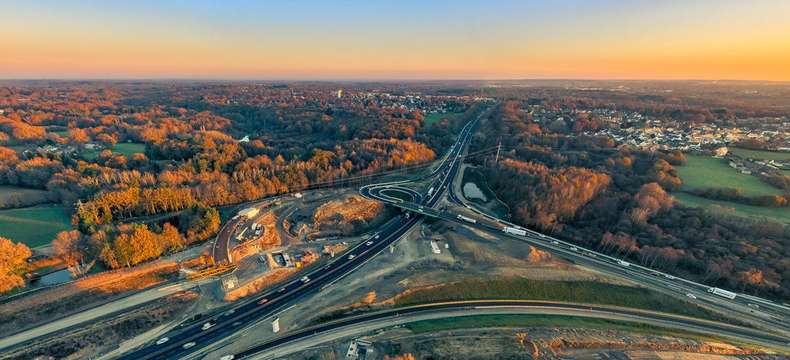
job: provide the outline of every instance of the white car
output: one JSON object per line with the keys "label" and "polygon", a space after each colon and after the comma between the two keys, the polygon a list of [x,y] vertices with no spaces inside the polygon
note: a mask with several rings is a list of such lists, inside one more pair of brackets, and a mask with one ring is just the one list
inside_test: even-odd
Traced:
{"label": "white car", "polygon": [[161,338],[156,341],[156,345],[161,345],[169,341],[169,339],[168,337],[165,337]]}
{"label": "white car", "polygon": [[371,246],[373,243],[373,241],[370,241],[366,242],[367,247],[368,246]]}
{"label": "white car", "polygon": [[349,256],[348,254],[348,260],[352,260],[356,257],[355,256],[354,254],[350,254]]}
{"label": "white car", "polygon": [[196,343],[194,342],[187,342],[189,343],[185,343],[182,347],[184,349],[188,349],[196,345]]}
{"label": "white car", "polygon": [[687,292],[686,296],[692,299],[697,299],[697,298],[694,294],[688,293]]}
{"label": "white car", "polygon": [[201,329],[205,331],[215,326],[215,324],[211,322],[207,322],[205,323],[204,323]]}
{"label": "white car", "polygon": [[303,276],[305,277],[301,278],[301,281],[304,283],[306,283],[310,281],[310,278],[307,276]]}
{"label": "white car", "polygon": [[220,360],[232,360],[236,357],[232,354],[230,355],[226,355],[221,357]]}

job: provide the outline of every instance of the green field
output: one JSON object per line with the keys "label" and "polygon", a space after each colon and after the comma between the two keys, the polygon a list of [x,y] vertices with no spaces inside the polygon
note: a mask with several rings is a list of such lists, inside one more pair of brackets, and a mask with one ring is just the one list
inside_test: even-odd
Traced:
{"label": "green field", "polygon": [[672,194],[681,204],[692,207],[698,207],[707,208],[716,205],[726,208],[730,208],[734,209],[736,214],[742,216],[758,218],[766,218],[786,223],[790,223],[790,208],[777,208],[754,206],[724,201],[712,200],[686,193],[680,192]]}
{"label": "green field", "polygon": [[452,121],[453,120],[463,115],[463,113],[430,113],[424,116],[424,123],[426,127],[430,126],[434,123],[443,119],[446,118]]}
{"label": "green field", "polygon": [[790,160],[790,152],[765,151],[745,149],[741,148],[730,148],[729,151],[738,156],[744,158],[748,158],[766,160]]}
{"label": "green field", "polygon": [[430,333],[444,330],[463,329],[473,329],[497,327],[561,327],[584,328],[647,332],[655,335],[664,334],[668,335],[691,334],[645,324],[603,319],[578,317],[561,315],[545,315],[513,314],[511,315],[478,315],[418,321],[406,324],[405,327],[416,333]]}
{"label": "green field", "polygon": [[145,153],[145,144],[141,143],[118,143],[112,147],[113,152],[120,153],[128,157],[135,153]]}
{"label": "green field", "polygon": [[720,319],[716,315],[692,304],[679,301],[675,298],[645,289],[604,283],[585,281],[543,281],[518,278],[507,278],[488,280],[469,280],[420,290],[407,294],[396,299],[396,304],[401,306],[442,301],[494,299],[518,299],[563,301],[579,303],[590,303],[619,306],[666,312],[712,319]]}
{"label": "green field", "polygon": [[[119,143],[110,148],[114,153],[118,153],[122,154],[128,158],[135,153],[145,153],[145,144],[141,143]],[[94,160],[99,155],[100,151],[92,150],[84,150],[82,153],[84,158],[87,160]]]}
{"label": "green field", "polygon": [[0,236],[8,238],[16,242],[22,242],[33,248],[48,245],[54,238],[58,232],[71,229],[70,219],[65,210],[62,206],[43,206],[37,207],[4,210],[0,210]]}
{"label": "green field", "polygon": [[687,155],[688,161],[686,165],[675,167],[683,182],[682,189],[686,190],[710,188],[737,188],[742,190],[745,196],[756,196],[782,194],[782,191],[760,180],[755,176],[743,174],[728,166],[727,160],[715,158],[709,156],[695,155]]}

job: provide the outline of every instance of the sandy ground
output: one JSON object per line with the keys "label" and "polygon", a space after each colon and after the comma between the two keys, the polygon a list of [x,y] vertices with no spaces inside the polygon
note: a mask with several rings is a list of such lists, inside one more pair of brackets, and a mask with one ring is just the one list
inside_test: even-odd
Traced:
{"label": "sandy ground", "polygon": [[[364,311],[367,307],[358,305],[365,300],[370,301],[372,291],[377,306],[386,306],[386,300],[407,289],[465,279],[478,279],[482,277],[510,275],[543,280],[584,280],[611,281],[605,277],[582,270],[573,265],[551,259],[530,260],[530,249],[522,243],[506,239],[501,239],[485,234],[478,234],[460,226],[442,223],[427,224],[423,223],[399,240],[390,250],[386,250],[351,274],[320,293],[276,315],[280,318],[280,325],[283,332],[317,322],[339,311],[348,311],[351,304],[357,303],[357,311]],[[274,316],[246,330],[241,335],[209,352],[205,358],[215,358],[244,349],[274,336],[270,322]],[[429,246],[432,239],[440,245],[441,254],[434,254]]]}

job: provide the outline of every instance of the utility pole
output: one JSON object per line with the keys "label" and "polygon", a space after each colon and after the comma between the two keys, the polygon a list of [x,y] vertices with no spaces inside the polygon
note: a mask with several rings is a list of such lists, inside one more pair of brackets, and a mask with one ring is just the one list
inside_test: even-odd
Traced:
{"label": "utility pole", "polygon": [[497,150],[495,158],[495,164],[496,162],[497,164],[500,153],[501,147],[501,139],[500,139],[497,146]]}

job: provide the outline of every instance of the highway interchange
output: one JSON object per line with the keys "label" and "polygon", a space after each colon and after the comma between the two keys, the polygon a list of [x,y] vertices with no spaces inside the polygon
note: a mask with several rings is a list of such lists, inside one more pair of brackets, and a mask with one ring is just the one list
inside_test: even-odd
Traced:
{"label": "highway interchange", "polygon": [[[182,326],[162,336],[157,343],[148,344],[132,352],[122,355],[120,359],[164,359],[181,358],[222,340],[264,319],[273,318],[277,313],[305,296],[319,291],[326,286],[330,285],[360,266],[394,242],[419,222],[419,217],[411,216],[407,213],[396,217],[385,225],[381,230],[368,241],[359,244],[349,250],[340,257],[324,266],[310,271],[280,287],[269,291],[229,307],[224,313],[204,318],[199,321]],[[480,117],[466,124],[461,131],[459,138],[439,165],[429,176],[438,178],[435,182],[440,190],[450,183],[458,168],[459,157],[470,137],[473,129]],[[409,194],[416,196],[409,203],[416,203],[426,207],[433,207],[441,198],[442,191],[436,190],[424,197],[408,189]]]}
{"label": "highway interchange", "polygon": [[[223,312],[181,326],[161,336],[157,342],[148,344],[122,356],[121,359],[166,359],[190,357],[219,343],[235,334],[264,320],[273,320],[277,314],[307,296],[318,292],[342,278],[387,248],[419,223],[424,216],[458,222],[477,229],[515,238],[572,261],[617,276],[629,279],[656,290],[682,296],[692,292],[698,301],[712,307],[717,307],[774,330],[782,337],[790,333],[786,324],[788,308],[769,301],[739,294],[734,301],[708,293],[705,286],[632,264],[626,267],[619,264],[616,259],[525,229],[528,233],[524,237],[502,232],[503,226],[516,226],[477,211],[463,202],[450,190],[450,200],[465,207],[467,219],[474,219],[474,223],[457,218],[459,213],[435,208],[457,175],[464,151],[482,114],[468,123],[461,130],[457,140],[435,170],[422,178],[430,181],[424,194],[405,186],[410,181],[404,181],[367,185],[360,188],[360,195],[403,209],[404,213],[392,219],[366,241],[360,243],[326,265],[310,268],[285,284],[230,306]],[[218,249],[220,253],[227,253],[228,249]]]}

